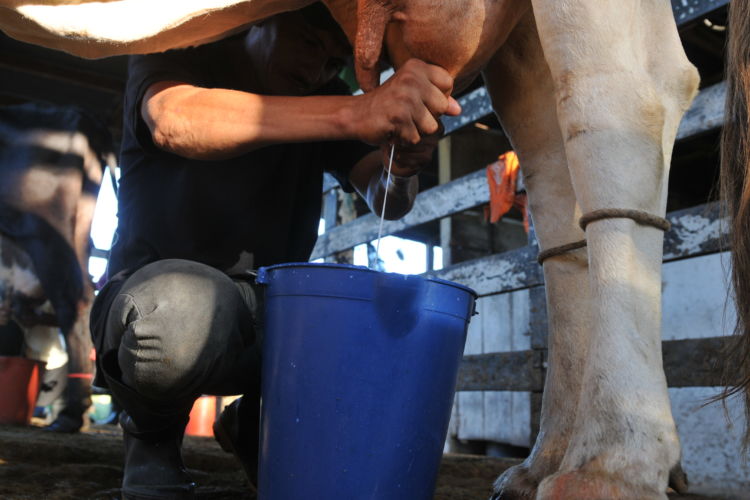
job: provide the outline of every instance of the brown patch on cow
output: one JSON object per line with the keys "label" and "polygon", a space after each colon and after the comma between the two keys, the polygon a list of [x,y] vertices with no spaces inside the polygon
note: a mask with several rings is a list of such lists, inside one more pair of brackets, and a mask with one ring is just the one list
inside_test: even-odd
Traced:
{"label": "brown patch on cow", "polygon": [[662,137],[665,125],[666,115],[666,109],[660,98],[653,97],[647,95],[644,103],[639,110],[639,115],[641,119],[641,124],[644,130],[646,130],[649,138],[653,138],[655,144],[662,144]]}
{"label": "brown patch on cow", "polygon": [[562,105],[572,98],[574,93],[573,91],[574,73],[573,71],[564,71],[556,81],[556,85],[558,97],[558,105]]}
{"label": "brown patch on cow", "polygon": [[548,487],[546,492],[549,498],[563,500],[575,498],[581,500],[596,500],[606,498],[627,498],[626,490],[620,482],[604,476],[596,474],[577,472],[571,472],[557,476],[554,480],[551,487]]}
{"label": "brown patch on cow", "polygon": [[569,142],[578,137],[587,134],[591,131],[587,128],[574,125],[568,128],[566,138],[566,142]]}

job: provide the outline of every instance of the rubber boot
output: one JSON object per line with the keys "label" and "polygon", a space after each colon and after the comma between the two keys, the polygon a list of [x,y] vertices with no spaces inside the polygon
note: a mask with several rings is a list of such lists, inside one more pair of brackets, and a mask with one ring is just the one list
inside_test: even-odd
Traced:
{"label": "rubber boot", "polygon": [[251,488],[257,490],[258,477],[259,431],[260,418],[259,411],[259,399],[244,396],[233,402],[224,409],[219,418],[213,425],[214,435],[224,451],[234,454],[242,466]]}
{"label": "rubber boot", "polygon": [[84,417],[91,404],[91,381],[88,379],[72,378],[68,378],[66,387],[61,399],[62,407],[54,421],[43,430],[61,433],[74,433],[79,431],[84,424]]}
{"label": "rubber boot", "polygon": [[62,396],[62,405],[54,421],[44,429],[52,432],[65,433],[74,433],[79,431],[85,422],[85,415],[91,405],[91,386],[94,366],[91,354],[93,347],[88,325],[88,308],[85,316],[80,317],[69,331],[65,331],[66,345],[66,350],[68,358],[66,387]]}
{"label": "rubber boot", "polygon": [[181,449],[184,425],[179,428],[163,429],[158,432],[142,432],[130,416],[123,411],[120,415],[120,424],[123,430],[125,453],[124,473],[122,487],[122,500],[191,500],[195,498],[195,484],[189,476],[182,460]]}
{"label": "rubber boot", "polygon": [[123,409],[120,415],[120,422],[123,432],[125,451],[122,491],[122,500],[190,500],[194,498],[195,484],[189,476],[182,461],[181,450],[182,439],[194,398],[179,402],[170,401],[166,402],[149,400],[121,382],[115,352],[105,354],[102,365],[102,371],[112,396]]}

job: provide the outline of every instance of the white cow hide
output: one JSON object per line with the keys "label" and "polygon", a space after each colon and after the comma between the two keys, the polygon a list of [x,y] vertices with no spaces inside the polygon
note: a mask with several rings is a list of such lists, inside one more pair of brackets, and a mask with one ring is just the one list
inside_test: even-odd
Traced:
{"label": "white cow hide", "polygon": [[97,58],[124,54],[161,52],[173,48],[192,46],[216,40],[242,30],[254,22],[280,12],[297,9],[312,4],[314,0],[125,0],[94,1],[80,0],[0,0],[0,29],[11,37],[27,42],[67,52],[84,58]]}

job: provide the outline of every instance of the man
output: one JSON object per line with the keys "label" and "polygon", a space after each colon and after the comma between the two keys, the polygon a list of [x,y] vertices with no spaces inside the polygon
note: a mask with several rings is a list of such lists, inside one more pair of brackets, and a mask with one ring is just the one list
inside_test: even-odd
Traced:
{"label": "man", "polygon": [[417,188],[416,172],[430,159],[438,127],[437,116],[461,112],[450,96],[453,81],[442,69],[413,60],[381,87],[368,95],[350,96],[336,75],[351,50],[322,5],[315,5],[304,10],[276,16],[242,35],[203,47],[132,58],[126,94],[119,200],[119,227],[108,270],[113,277],[99,295],[92,313],[92,330],[98,354],[97,386],[105,383],[126,412],[121,419],[125,442],[124,499],[192,498],[194,485],[183,468],[180,452],[181,437],[193,402],[199,394],[244,394],[242,398],[224,411],[215,430],[224,447],[238,455],[252,483],[256,478],[259,404],[259,300],[253,285],[252,269],[276,263],[307,260],[315,242],[319,217],[323,169],[332,172],[347,190],[357,189],[377,213],[385,191],[383,163],[388,147],[379,152],[357,140],[379,145],[393,142],[399,145],[392,167],[397,180],[389,188],[386,217],[398,218],[410,210]]}

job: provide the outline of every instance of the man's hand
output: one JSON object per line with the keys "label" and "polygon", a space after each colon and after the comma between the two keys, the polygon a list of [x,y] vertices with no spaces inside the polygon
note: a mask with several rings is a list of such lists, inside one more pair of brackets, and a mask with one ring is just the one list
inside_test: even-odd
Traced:
{"label": "man's hand", "polygon": [[437,134],[440,130],[439,117],[445,114],[453,116],[460,114],[461,110],[457,102],[450,96],[453,86],[453,78],[443,69],[416,59],[410,59],[394,75],[381,86],[371,92],[358,97],[356,101],[352,126],[356,137],[365,142],[378,145],[393,143],[399,146],[410,145],[417,148],[423,137]]}
{"label": "man's hand", "polygon": [[[423,136],[420,142],[414,145],[408,144],[395,147],[393,162],[391,169],[392,175],[403,177],[410,177],[420,172],[431,160],[435,149],[444,132],[442,125],[438,121],[438,128],[437,132],[432,134]],[[387,170],[390,158],[391,150],[391,145],[385,143],[381,148],[383,168]]]}

